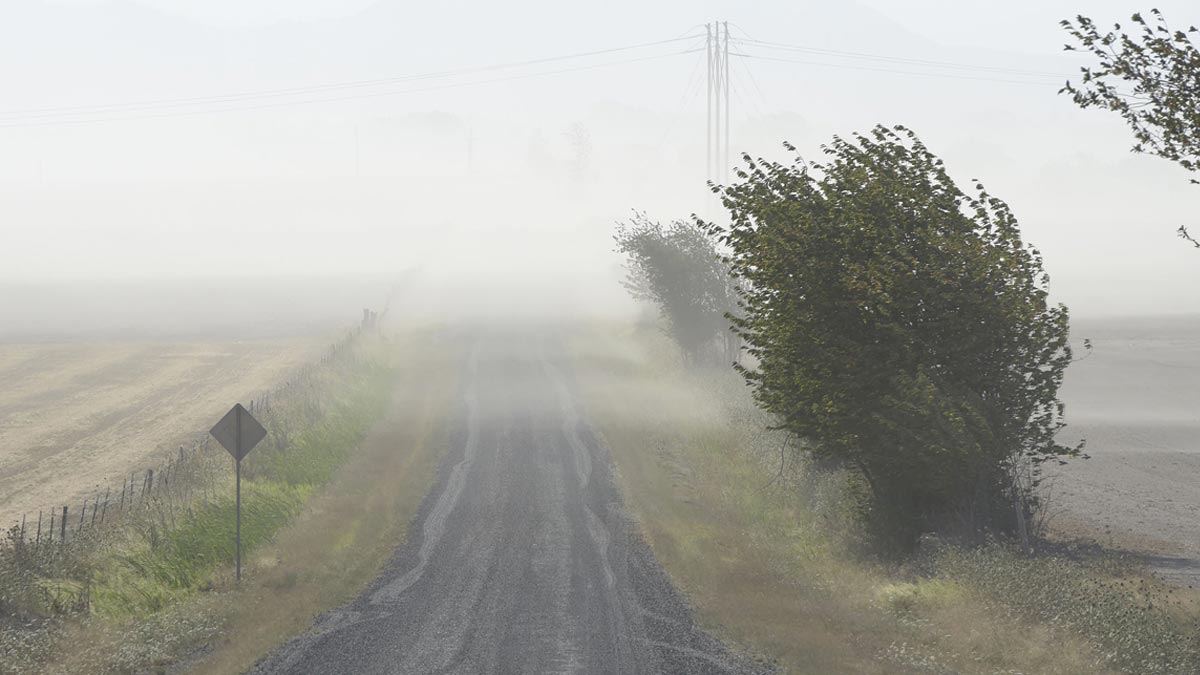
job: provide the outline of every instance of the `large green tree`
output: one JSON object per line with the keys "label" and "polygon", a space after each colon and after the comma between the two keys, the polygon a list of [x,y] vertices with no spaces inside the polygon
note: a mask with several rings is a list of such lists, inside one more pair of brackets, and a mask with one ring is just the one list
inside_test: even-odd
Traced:
{"label": "large green tree", "polygon": [[736,358],[737,342],[725,315],[735,307],[736,301],[728,269],[717,250],[714,240],[688,222],[676,221],[665,224],[649,219],[645,214],[636,213],[630,220],[618,224],[614,237],[617,251],[627,258],[625,285],[634,298],[652,303],[659,309],[669,334],[680,347],[688,361],[696,364],[714,354],[731,361]]}
{"label": "large green tree", "polygon": [[[1173,161],[1191,173],[1200,172],[1200,52],[1191,37],[1198,32],[1193,25],[1182,31],[1172,28],[1158,10],[1153,9],[1153,23],[1137,13],[1130,18],[1136,29],[1132,34],[1123,32],[1118,23],[1110,31],[1101,31],[1092,19],[1081,15],[1074,20],[1065,20],[1060,23],[1075,41],[1065,49],[1090,52],[1098,61],[1097,66],[1083,66],[1079,83],[1068,82],[1063,89],[1082,108],[1094,107],[1116,112],[1127,122],[1135,137],[1133,152],[1151,154]],[[1198,248],[1200,243],[1183,224],[1178,233]]]}
{"label": "large green tree", "polygon": [[876,127],[870,134],[835,139],[824,150],[827,162],[782,164],[749,158],[733,186],[716,188],[730,216],[730,224],[698,223],[728,247],[727,261],[737,280],[741,308],[734,322],[756,364],[741,368],[762,407],[776,415],[781,426],[803,439],[812,455],[853,467],[869,486],[873,519],[898,541],[910,541],[925,528],[968,525],[970,530],[1015,525],[1013,472],[1080,452],[1055,441],[1064,413],[1056,394],[1070,357],[1067,308],[1047,304],[1047,279],[1039,253],[1022,242],[1017,221],[1005,204],[976,185],[972,195],[959,190],[940,161],[908,129]]}

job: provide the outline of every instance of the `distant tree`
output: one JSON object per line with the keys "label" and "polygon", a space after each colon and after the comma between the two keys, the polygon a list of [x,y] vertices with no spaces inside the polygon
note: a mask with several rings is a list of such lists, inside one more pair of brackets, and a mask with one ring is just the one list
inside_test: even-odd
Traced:
{"label": "distant tree", "polygon": [[739,317],[733,321],[756,365],[740,367],[759,401],[819,459],[852,467],[869,487],[872,521],[894,543],[911,543],[922,530],[957,522],[975,532],[984,527],[1016,528],[1021,508],[1015,476],[1026,468],[1079,453],[1056,442],[1064,410],[1056,395],[1070,357],[1067,308],[1047,305],[1047,279],[1039,253],[1022,242],[1017,222],[1005,203],[976,186],[973,196],[958,189],[938,159],[908,129],[879,127],[850,141],[837,137],[823,150],[830,159],[825,164],[782,164],[750,159],[733,186],[715,188],[730,214],[729,226],[699,222],[725,246],[740,296]]}
{"label": "distant tree", "polygon": [[671,336],[691,363],[698,362],[719,348],[721,356],[728,360],[736,359],[738,342],[725,315],[734,308],[736,301],[731,278],[713,240],[690,222],[675,221],[665,225],[637,212],[629,221],[619,223],[614,237],[617,251],[627,256],[627,277],[624,284],[635,299],[647,301],[657,306]]}
{"label": "distant tree", "polygon": [[[1080,15],[1073,21],[1065,20],[1060,23],[1076,42],[1065,47],[1069,51],[1083,50],[1091,53],[1100,61],[1096,67],[1082,67],[1082,79],[1078,86],[1068,82],[1060,93],[1068,93],[1081,108],[1097,107],[1118,113],[1128,123],[1135,137],[1134,152],[1152,154],[1173,161],[1191,173],[1200,172],[1200,52],[1191,38],[1198,30],[1192,25],[1185,31],[1171,29],[1159,10],[1152,9],[1153,25],[1140,14],[1133,14],[1131,19],[1138,28],[1135,34],[1122,33],[1118,23],[1111,32],[1101,32],[1091,18]],[[1200,242],[1190,234],[1184,224],[1177,230],[1181,236],[1200,249]],[[1129,89],[1119,89],[1124,83]]]}
{"label": "distant tree", "polygon": [[564,133],[570,148],[570,156],[568,167],[573,179],[579,182],[585,180],[589,168],[592,151],[592,146],[590,136],[586,128],[582,123],[576,122]]}

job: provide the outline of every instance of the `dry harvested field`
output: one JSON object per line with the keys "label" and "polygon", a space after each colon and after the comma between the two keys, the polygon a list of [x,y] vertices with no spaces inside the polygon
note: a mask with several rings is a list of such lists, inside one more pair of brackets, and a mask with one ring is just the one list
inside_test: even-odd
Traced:
{"label": "dry harvested field", "polygon": [[122,475],[152,466],[166,449],[191,441],[207,429],[232,403],[263,391],[315,356],[327,341],[316,337],[274,339],[137,342],[0,343],[0,523],[8,524],[22,515],[62,504],[78,504],[80,499],[104,487],[121,484]]}
{"label": "dry harvested field", "polygon": [[1101,543],[1158,555],[1151,563],[1163,576],[1186,584],[1200,584],[1200,318],[1194,318],[1138,319],[1075,322],[1072,329],[1074,343],[1090,337],[1095,352],[1069,367],[1063,391],[1069,426],[1063,437],[1086,439],[1090,460],[1076,461],[1054,473],[1051,504],[1056,515],[1051,524],[1070,534],[1082,534],[1096,538]]}

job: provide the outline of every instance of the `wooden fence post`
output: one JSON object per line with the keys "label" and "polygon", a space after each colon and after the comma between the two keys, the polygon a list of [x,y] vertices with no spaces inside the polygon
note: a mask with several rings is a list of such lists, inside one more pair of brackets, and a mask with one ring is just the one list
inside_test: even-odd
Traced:
{"label": "wooden fence post", "polygon": [[40,546],[40,538],[42,526],[42,512],[43,511],[39,510],[39,516],[37,529],[37,533],[35,541],[35,545]]}
{"label": "wooden fence post", "polygon": [[170,519],[170,525],[173,530],[175,527],[175,517],[174,512],[173,501],[169,488],[166,494],[166,499],[168,508],[168,512]]}
{"label": "wooden fence post", "polygon": [[103,524],[109,502],[110,489],[106,489],[103,509],[101,513],[100,519],[100,523]]}
{"label": "wooden fence post", "polygon": [[60,545],[65,544],[66,542],[66,532],[68,512],[68,506],[64,505],[62,508],[62,515],[60,521]]}
{"label": "wooden fence post", "polygon": [[55,511],[52,507],[51,512],[51,519],[49,525],[48,539],[48,543],[53,544],[53,536],[55,525]]}

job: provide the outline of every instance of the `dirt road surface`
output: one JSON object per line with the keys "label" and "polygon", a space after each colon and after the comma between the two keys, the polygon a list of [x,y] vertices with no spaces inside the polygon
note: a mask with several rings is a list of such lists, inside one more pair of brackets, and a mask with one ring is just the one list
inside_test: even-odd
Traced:
{"label": "dirt road surface", "polygon": [[471,338],[451,454],[446,459],[437,485],[426,498],[409,537],[377,581],[349,605],[321,616],[310,631],[294,639],[256,666],[257,673],[394,673],[415,675],[501,673],[601,673],[736,674],[765,672],[764,668],[730,652],[692,623],[689,610],[640,538],[623,507],[606,452],[582,417],[559,342],[515,331]]}

